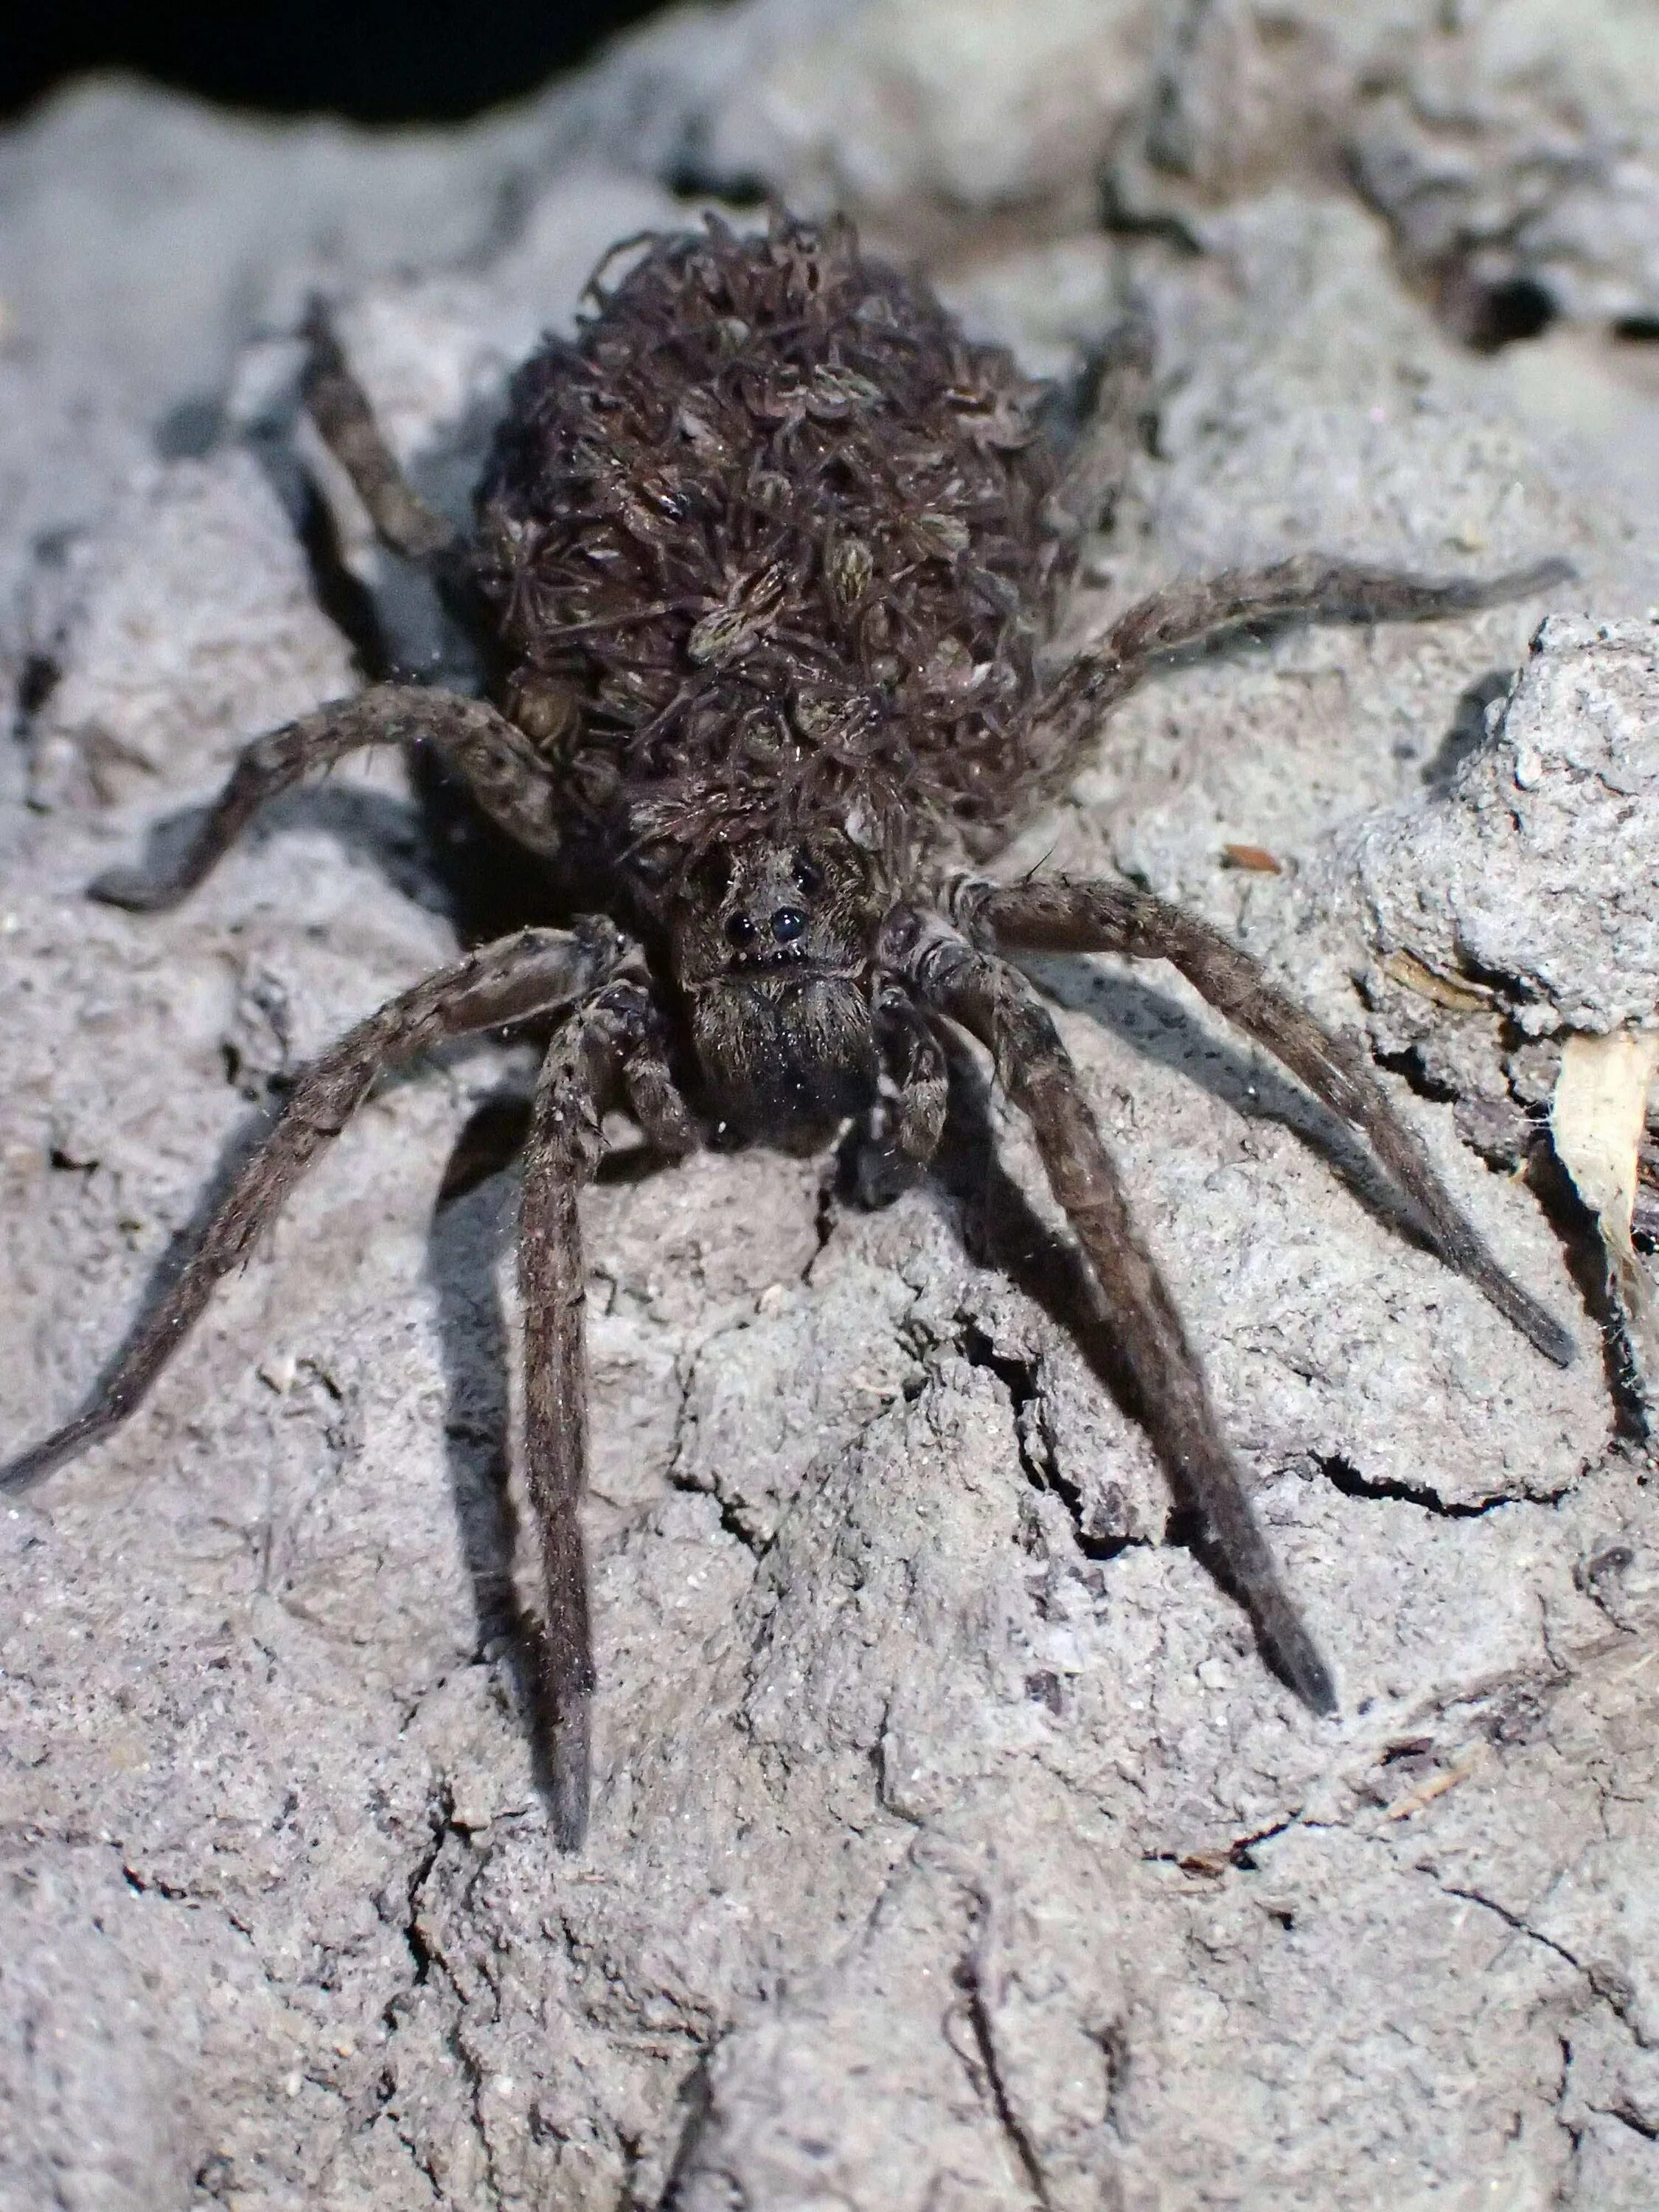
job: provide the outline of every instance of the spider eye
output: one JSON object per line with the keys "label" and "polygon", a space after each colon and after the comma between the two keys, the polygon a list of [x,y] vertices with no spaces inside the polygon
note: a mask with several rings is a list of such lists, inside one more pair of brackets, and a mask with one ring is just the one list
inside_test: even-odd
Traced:
{"label": "spider eye", "polygon": [[805,895],[811,896],[823,887],[823,875],[822,871],[804,849],[796,853],[793,870],[793,878],[797,887]]}
{"label": "spider eye", "polygon": [[752,942],[757,934],[757,926],[748,915],[740,911],[729,916],[725,926],[725,933],[729,941],[737,946],[743,947]]}

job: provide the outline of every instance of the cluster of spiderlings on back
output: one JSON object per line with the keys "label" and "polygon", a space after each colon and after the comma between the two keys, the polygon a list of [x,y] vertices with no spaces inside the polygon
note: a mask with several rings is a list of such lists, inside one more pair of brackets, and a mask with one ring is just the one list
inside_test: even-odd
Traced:
{"label": "cluster of spiderlings on back", "polygon": [[569,343],[550,343],[525,365],[479,500],[480,584],[496,608],[514,689],[571,698],[574,709],[537,732],[550,769],[614,854],[647,828],[688,848],[751,825],[769,834],[832,809],[861,818],[871,838],[903,848],[928,817],[1005,825],[1010,802],[1044,778],[1030,707],[1068,549],[1047,514],[1055,465],[1035,425],[1036,387],[1001,349],[970,344],[927,291],[860,258],[849,228],[775,221],[763,252],[712,220],[706,233],[654,241]]}

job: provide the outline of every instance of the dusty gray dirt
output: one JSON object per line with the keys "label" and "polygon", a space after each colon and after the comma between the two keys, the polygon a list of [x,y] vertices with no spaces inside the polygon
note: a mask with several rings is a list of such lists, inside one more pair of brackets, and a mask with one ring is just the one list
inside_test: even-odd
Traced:
{"label": "dusty gray dirt", "polygon": [[[756,174],[809,204],[854,204],[976,328],[1063,373],[1133,287],[1155,319],[1160,426],[1097,561],[1090,621],[1164,577],[1316,544],[1444,571],[1566,554],[1580,580],[1544,599],[1419,629],[1296,633],[1164,672],[1111,723],[1097,760],[1005,863],[1126,868],[1240,933],[1327,1017],[1368,1035],[1385,1080],[1512,1270],[1571,1322],[1583,1352],[1559,1371],[1415,1244],[1362,1152],[1164,970],[1079,960],[1038,969],[1085,1071],[1293,1584],[1337,1669],[1340,1717],[1317,1722],[1265,1672],[1238,1613],[1172,1529],[1149,1448],[1100,1377],[1097,1324],[1020,1129],[997,1112],[1002,1170],[962,1155],[948,1175],[878,1216],[824,1196],[825,1162],[708,1155],[644,1173],[624,1124],[617,1166],[585,1202],[593,1380],[592,1528],[602,1686],[594,1831],[584,1856],[552,1850],[516,1711],[503,1624],[517,1491],[501,1456],[511,1384],[511,1172],[441,1196],[462,1132],[489,1101],[523,1094],[524,1054],[479,1044],[386,1083],[118,1439],[0,1510],[0,2205],[172,2212],[1644,2212],[1659,2201],[1659,1518],[1639,1408],[1583,1302],[1590,1242],[1536,1151],[1563,1030],[1653,1022],[1658,597],[1652,510],[1637,495],[1659,409],[1606,318],[1649,313],[1624,237],[1560,283],[1583,405],[1546,410],[1437,318],[1400,216],[1364,204],[1306,119],[1324,70],[1372,86],[1419,15],[1403,3],[1345,43],[1310,9],[1277,73],[1271,129],[1245,99],[1260,72],[1218,70],[1222,9],[776,1],[669,19],[517,117],[387,150],[277,132],[214,228],[209,203],[244,131],[133,90],[99,94],[104,141],[128,150],[100,170],[74,101],[0,147],[0,192],[29,214],[1,278],[17,489],[0,535],[19,737],[0,765],[0,1439],[9,1448],[60,1418],[106,1358],[274,1078],[448,955],[456,927],[421,816],[395,762],[331,778],[273,811],[175,915],[136,919],[87,902],[87,878],[212,788],[237,746],[358,679],[294,526],[305,470],[324,486],[346,558],[373,587],[398,585],[293,417],[293,304],[330,263],[352,357],[434,496],[454,505],[504,377],[613,237],[684,218],[668,185]],[[1595,102],[1595,57],[1629,32],[1627,10],[1460,125],[1466,174],[1516,175],[1523,125],[1565,103],[1584,137],[1626,146],[1619,192],[1655,114]],[[1189,236],[1103,231],[1097,173],[1166,182]],[[200,239],[174,328],[153,331],[181,234]],[[1194,151],[1145,156],[1150,117],[1186,117]],[[1428,62],[1368,122],[1432,110]],[[1401,984],[1402,951],[1468,1002]],[[1223,864],[1228,843],[1270,848],[1284,872]]]}

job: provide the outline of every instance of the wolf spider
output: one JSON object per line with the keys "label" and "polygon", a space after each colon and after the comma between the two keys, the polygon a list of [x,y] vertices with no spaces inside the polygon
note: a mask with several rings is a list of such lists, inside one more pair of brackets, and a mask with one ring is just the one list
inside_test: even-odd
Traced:
{"label": "wolf spider", "polygon": [[592,1663],[581,1523],[586,1398],[578,1191],[597,1172],[605,1112],[624,1103],[655,1149],[678,1156],[707,1128],[813,1142],[860,1115],[892,1182],[929,1164],[945,1117],[949,1024],[978,1037],[1031,1128],[1054,1190],[1103,1294],[1146,1426],[1252,1619],[1267,1659],[1315,1711],[1335,1709],[1332,1677],[1285,1589],[1174,1303],[1128,1210],[1116,1170],[1048,1011],[1007,953],[1106,951],[1168,962],[1370,1142],[1438,1252],[1553,1360],[1572,1357],[1568,1334],[1500,1268],[1348,1040],[1325,1030],[1215,929],[1121,880],[994,882],[969,871],[1071,775],[1103,717],[1170,651],[1267,623],[1430,618],[1533,592],[1568,573],[1553,562],[1487,581],[1434,580],[1313,555],[1162,589],[1069,659],[1053,653],[1083,533],[1117,489],[1149,367],[1133,331],[1104,359],[1097,423],[1062,466],[1036,419],[1041,396],[1001,349],[970,343],[925,289],[861,255],[849,226],[807,227],[777,215],[760,237],[726,230],[647,238],[570,343],[549,342],[518,372],[466,538],[410,491],[321,317],[313,319],[307,403],[388,546],[426,567],[489,653],[487,699],[387,681],[254,740],[172,866],[106,875],[94,894],[134,910],[166,908],[199,882],[265,801],[362,746],[422,742],[545,872],[548,914],[611,909],[499,939],[394,999],[300,1071],[268,1133],[81,1413],[6,1472],[9,1486],[35,1479],[109,1432],[136,1407],[210,1297],[388,1066],[459,1034],[558,1016],[540,1069],[526,1147],[521,1209],[525,1471],[540,1538],[544,1595],[536,1692],[557,1842],[576,1849],[586,1831]]}

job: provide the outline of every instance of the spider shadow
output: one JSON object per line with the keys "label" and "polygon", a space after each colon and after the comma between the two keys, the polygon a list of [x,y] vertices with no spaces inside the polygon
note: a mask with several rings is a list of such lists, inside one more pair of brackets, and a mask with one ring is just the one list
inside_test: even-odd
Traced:
{"label": "spider shadow", "polygon": [[[381,546],[373,584],[358,574],[346,555],[334,509],[294,449],[292,415],[253,441],[257,456],[295,524],[319,603],[349,644],[357,671],[368,686],[389,681],[441,687],[472,698],[483,695],[491,663],[490,626],[474,589]],[[402,747],[413,805],[403,810],[414,831],[406,853],[401,820],[394,835],[336,817],[325,824],[377,861],[393,886],[449,915],[464,945],[474,946],[533,922],[567,921],[572,903],[550,889],[548,866],[489,820],[461,780],[427,746],[415,741]],[[463,549],[470,541],[473,495],[484,474],[495,433],[509,404],[509,380],[506,378],[432,433],[410,465],[410,482],[431,507],[458,524]],[[303,793],[264,810],[272,823],[313,817],[282,811]]]}
{"label": "spider shadow", "polygon": [[[434,1295],[445,1391],[444,1442],[453,1503],[473,1600],[478,1653],[501,1664],[529,1743],[537,1794],[553,1803],[552,1733],[541,1689],[541,1621],[520,1596],[514,1565],[522,1527],[510,1482],[511,1379],[517,1357],[499,1286],[498,1260],[512,1233],[519,1190],[512,1170],[529,1131],[530,1098],[522,1090],[501,1089],[480,1102],[455,1141],[435,1200],[428,1242],[427,1273]],[[1043,1220],[999,1155],[989,1085],[964,1041],[940,1023],[949,1076],[947,1118],[933,1175],[958,1206],[963,1241],[975,1261],[1007,1278],[1066,1332],[1127,1418],[1146,1429],[1146,1411],[1099,1288],[1079,1250]],[[1223,1591],[1249,1614],[1243,1594],[1175,1473],[1168,1471],[1176,1503],[1164,1540],[1191,1551]],[[863,1198],[856,1126],[842,1139],[836,1164],[837,1195],[861,1208],[885,1203],[896,1190]],[[667,1164],[640,1146],[605,1154],[600,1181],[634,1183]]]}
{"label": "spider shadow", "polygon": [[[528,1100],[502,1090],[477,1106],[451,1150],[428,1225],[425,1273],[433,1295],[444,1392],[443,1443],[454,1515],[473,1604],[477,1655],[501,1660],[520,1713],[538,1715],[538,1624],[520,1600],[514,1573],[520,1525],[509,1480],[511,1350],[496,1273],[514,1194],[505,1170],[522,1143],[528,1124]],[[538,1792],[547,1797],[551,1778],[540,1750],[545,1731],[534,1725],[529,1729]]]}
{"label": "spider shadow", "polygon": [[[605,903],[590,881],[561,876],[550,863],[528,852],[485,817],[455,776],[426,748],[416,743],[404,748],[411,798],[324,777],[269,801],[237,839],[237,850],[257,852],[297,830],[321,830],[354,856],[372,866],[392,889],[426,911],[441,914],[453,925],[460,945],[475,947],[532,923],[566,924],[574,912]],[[168,879],[211,810],[212,801],[191,802],[148,825],[138,873]]]}
{"label": "spider shadow", "polygon": [[1203,1027],[1178,1000],[1139,977],[1079,957],[1023,957],[1020,962],[1048,998],[1071,1011],[1082,1012],[1138,1054],[1196,1085],[1247,1121],[1269,1121],[1285,1127],[1325,1165],[1373,1218],[1419,1249],[1433,1252],[1432,1238],[1412,1200],[1386,1174],[1362,1136],[1255,1048],[1218,1036]]}
{"label": "spider shadow", "polygon": [[[538,1792],[551,1802],[550,1733],[540,1690],[540,1620],[519,1596],[513,1567],[521,1526],[509,1484],[510,1379],[516,1357],[498,1286],[497,1265],[516,1203],[516,1183],[507,1174],[526,1136],[531,1102],[523,1091],[501,1089],[477,1105],[453,1146],[435,1203],[427,1250],[446,1388],[445,1445],[453,1504],[474,1604],[479,1650],[502,1662],[529,1738]],[[949,1073],[948,1116],[934,1175],[960,1208],[963,1240],[975,1260],[1007,1278],[1066,1332],[1124,1415],[1146,1431],[1152,1428],[1102,1293],[1080,1250],[1044,1221],[998,1153],[990,1087],[965,1042],[940,1023]],[[1132,980],[1081,969],[1078,963],[1042,963],[1051,994],[1084,1007],[1143,1054],[1180,1073],[1243,1115],[1279,1120],[1307,1142],[1387,1224],[1417,1236],[1406,1205],[1347,1125],[1251,1054],[1205,1035],[1176,1000]],[[1190,1551],[1219,1588],[1250,1617],[1245,1595],[1176,1469],[1164,1468],[1175,1502],[1164,1540]],[[636,1182],[665,1164],[643,1146],[607,1153],[599,1173],[605,1182]],[[857,1131],[849,1131],[838,1163],[840,1195],[858,1202]],[[1062,964],[1077,977],[1072,995],[1054,987]],[[1272,1651],[1257,1638],[1265,1663],[1277,1672]]]}
{"label": "spider shadow", "polygon": [[[526,1091],[502,1087],[479,1102],[454,1142],[439,1187],[428,1236],[426,1273],[433,1293],[444,1390],[444,1446],[453,1508],[472,1599],[478,1655],[501,1663],[527,1738],[536,1791],[550,1808],[555,1801],[551,1750],[553,1729],[543,1692],[542,1620],[520,1598],[514,1568],[522,1529],[510,1482],[511,1381],[517,1358],[497,1279],[499,1257],[512,1237],[519,1195],[514,1168],[528,1133],[532,1103]],[[666,1164],[644,1146],[606,1152],[596,1179],[605,1184],[636,1182]]]}
{"label": "spider shadow", "polygon": [[[447,913],[450,905],[440,872],[434,867],[421,806],[389,793],[324,778],[270,800],[238,838],[238,849],[257,851],[298,830],[321,830],[349,851],[367,859],[394,889],[420,907]],[[211,802],[193,803],[153,821],[147,829],[140,868],[144,875],[168,878],[211,811]]]}

